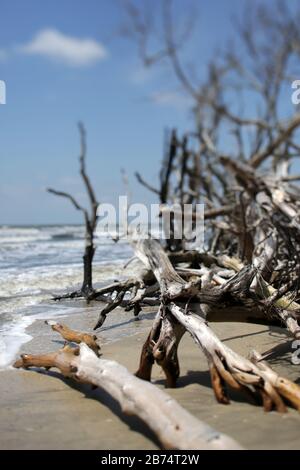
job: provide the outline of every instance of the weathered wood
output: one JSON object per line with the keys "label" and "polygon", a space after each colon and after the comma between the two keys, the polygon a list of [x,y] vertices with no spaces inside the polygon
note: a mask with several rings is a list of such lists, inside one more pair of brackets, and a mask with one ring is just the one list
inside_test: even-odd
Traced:
{"label": "weathered wood", "polygon": [[[208,288],[202,286],[206,271],[202,270],[188,282],[183,279],[174,268],[167,255],[158,241],[150,239],[136,241],[133,245],[136,254],[139,258],[149,269],[151,268],[160,285],[161,298],[167,300],[176,299],[180,302],[184,302],[188,301],[192,304],[191,308],[202,315],[205,313],[205,318],[209,321],[217,322],[224,321],[235,321],[272,325],[279,325],[281,320],[275,317],[271,317],[265,314],[266,309],[264,305],[257,302],[245,293],[251,283],[256,271],[245,266],[235,258],[223,257],[216,257],[209,259],[208,263],[210,267],[213,261],[220,262],[221,266],[236,270],[240,269],[239,273],[224,284],[219,287],[211,286]],[[199,313],[198,304],[205,305]],[[206,259],[201,257],[201,253],[197,255],[199,260]],[[209,272],[213,272],[212,266]],[[198,273],[192,271],[193,275]],[[176,253],[177,260],[179,255]],[[197,259],[196,253],[194,258]],[[186,260],[183,256],[181,259]]]}
{"label": "weathered wood", "polygon": [[81,343],[80,347],[75,350],[67,346],[54,353],[36,356],[22,355],[20,360],[15,363],[16,368],[44,367],[48,368],[53,367],[58,368],[64,376],[72,378],[80,382],[91,384],[104,390],[118,402],[125,414],[136,415],[153,431],[164,449],[205,449],[209,450],[228,449],[241,449],[240,445],[228,436],[218,432],[194,417],[177,402],[159,388],[132,375],[126,368],[114,361],[98,358],[92,350],[85,344]]}
{"label": "weathered wood", "polygon": [[185,282],[174,269],[168,257],[162,248],[159,242],[149,238],[150,239],[136,240],[132,241],[136,256],[143,262],[145,266],[152,270],[160,286],[161,293],[162,297],[165,297],[169,299],[181,298],[190,298],[199,294],[199,288],[201,280],[198,280],[190,282]]}
{"label": "weathered wood", "polygon": [[300,387],[296,384],[285,378],[279,376],[275,371],[271,369],[265,361],[262,361],[262,357],[257,351],[253,350],[250,357],[252,362],[259,368],[260,372],[266,381],[270,382],[280,395],[287,399],[299,412],[300,410]]}
{"label": "weathered wood", "polygon": [[[94,291],[88,296],[88,301],[95,300],[104,300],[107,304],[100,313],[99,318],[94,328],[94,330],[102,327],[108,313],[112,311],[119,306],[124,307],[126,311],[133,310],[136,317],[141,309],[141,303],[145,297],[149,297],[157,292],[158,288],[155,278],[151,270],[146,269],[141,265],[137,272],[136,277],[127,279],[128,280],[113,283],[109,285]],[[128,300],[123,299],[127,293],[132,293]],[[108,294],[109,294],[109,297],[103,297]]]}
{"label": "weathered wood", "polygon": [[[205,320],[205,316],[199,304],[196,315],[188,304],[182,309],[182,303],[188,290],[184,281],[175,271],[161,245],[152,239],[138,241],[136,245],[136,254],[146,265],[151,267],[160,285],[162,303],[151,332],[144,346],[140,365],[140,369],[147,370],[146,377],[149,381],[151,374],[151,365],[156,356],[152,353],[155,346],[160,351],[159,344],[167,344],[172,337],[172,354],[178,364],[177,353],[178,341],[175,340],[174,327],[174,318],[189,332],[206,355],[211,375],[213,387],[216,397],[221,403],[228,403],[228,398],[225,391],[225,383],[234,389],[245,393],[255,400],[254,390],[261,396],[265,409],[275,409],[280,412],[284,412],[286,408],[281,397],[288,398],[292,405],[299,409],[300,401],[300,386],[281,378],[273,371],[267,375],[262,373],[261,368],[234,352],[220,341],[210,328]],[[228,281],[219,288],[202,290],[198,281],[193,284],[193,289],[198,288],[197,297],[194,289],[190,294],[190,298],[196,297],[199,303],[217,304],[230,306],[236,302],[247,305],[249,301],[249,289],[254,277],[255,271],[252,267],[246,266]],[[172,374],[172,387],[176,382],[177,376],[173,369]],[[164,320],[168,320],[168,327],[164,329],[161,325]],[[181,329],[179,341],[185,331]],[[283,382],[285,387],[279,387]]]}
{"label": "weathered wood", "polygon": [[152,366],[155,361],[161,366],[166,376],[166,382],[167,386],[172,388],[176,386],[176,382],[180,372],[177,350],[181,339],[186,330],[167,312],[165,310],[163,306],[161,306],[157,314],[151,330],[147,339],[142,349],[139,368],[135,375],[141,378],[150,381],[151,377]]}
{"label": "weathered wood", "polygon": [[73,342],[79,344],[83,342],[89,346],[93,350],[97,356],[99,356],[101,347],[100,348],[99,340],[96,335],[92,335],[88,333],[84,333],[70,329],[69,327],[63,324],[58,323],[54,321],[44,321],[47,325],[51,326],[52,330],[58,332],[65,340],[69,342]]}
{"label": "weathered wood", "polygon": [[[300,410],[300,387],[294,383],[280,376],[268,366],[260,364],[259,362],[253,363],[239,355],[223,344],[203,319],[191,312],[187,314],[179,307],[172,302],[168,307],[177,320],[189,331],[195,341],[205,353],[209,363],[225,382],[231,387],[243,391],[247,386],[250,393],[252,388],[256,389],[260,394],[262,390],[277,411],[285,413],[286,409],[281,397],[287,398],[296,409]],[[219,398],[218,394],[215,395]]]}

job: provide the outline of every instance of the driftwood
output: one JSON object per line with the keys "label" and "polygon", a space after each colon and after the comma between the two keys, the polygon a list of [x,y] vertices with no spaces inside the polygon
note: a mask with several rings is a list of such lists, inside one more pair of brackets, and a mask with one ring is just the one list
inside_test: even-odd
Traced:
{"label": "driftwood", "polygon": [[[299,211],[298,190],[291,193],[288,187],[282,187],[275,178],[263,178],[249,165],[232,160],[223,156],[220,160],[244,188],[251,205],[251,221],[257,212],[257,224],[253,221],[251,240],[242,236],[238,228],[233,227],[233,233],[237,236],[238,244],[224,238],[222,242],[228,243],[228,249],[235,254],[230,256],[219,247],[218,253],[183,250],[176,252],[166,252],[158,241],[147,239],[133,242],[135,252],[148,271],[153,273],[159,285],[153,296],[160,302],[160,308],[151,331],[143,348],[140,364],[137,375],[147,380],[151,379],[151,369],[155,360],[161,365],[166,375],[168,386],[175,386],[179,371],[177,352],[178,345],[187,326],[182,315],[194,312],[204,321],[238,321],[270,325],[285,326],[295,337],[299,337],[299,327],[300,305],[293,292],[297,289],[299,274],[299,223],[297,217]],[[288,398],[292,405],[299,409],[299,387],[273,374],[273,382],[258,364],[245,363],[245,359],[241,358],[218,345],[217,349],[209,350],[206,343],[200,344],[202,348],[208,356],[214,390],[218,399],[222,402],[228,401],[225,392],[224,381],[232,387],[244,391],[253,397],[259,394],[266,409],[274,408],[283,412],[285,406],[281,397]],[[210,345],[216,341],[212,330],[206,329],[203,337]],[[224,222],[222,230],[230,230],[229,225]],[[224,368],[217,364],[218,360],[228,365]],[[243,259],[237,257],[240,251],[244,253]],[[277,385],[284,382],[284,390]],[[202,322],[199,328],[202,332],[204,327]],[[174,309],[173,301],[180,310]],[[236,363],[232,366],[234,355]],[[274,226],[275,232],[270,230]],[[241,249],[237,251],[240,243]]]}
{"label": "driftwood", "polygon": [[[298,316],[300,305],[284,295],[277,295],[277,290],[263,279],[259,271],[268,263],[268,250],[263,251],[263,256],[257,256],[251,265],[245,264],[236,258],[225,255],[217,256],[195,252],[172,253],[169,257],[158,241],[149,238],[145,240],[136,240],[132,242],[136,255],[144,264],[147,272],[152,271],[160,288],[155,287],[154,293],[160,304],[153,326],[143,347],[139,367],[136,375],[140,378],[150,381],[152,367],[155,360],[165,372],[167,386],[174,387],[180,372],[177,350],[180,341],[186,330],[190,332],[207,357],[214,391],[217,399],[222,403],[229,403],[225,385],[245,393],[252,401],[261,402],[266,410],[275,409],[280,412],[287,410],[283,399],[288,400],[292,406],[299,410],[300,400],[300,390],[299,386],[279,376],[267,366],[262,366],[258,360],[252,362],[238,355],[223,345],[208,326],[206,321],[238,321],[271,325],[280,325],[285,324],[287,328],[295,337],[299,336]],[[175,267],[182,262],[199,263],[200,267],[196,268]]]}
{"label": "driftwood", "polygon": [[[141,310],[141,307],[146,299],[156,294],[159,289],[159,287],[151,270],[145,269],[143,266],[138,269],[135,277],[124,281],[116,282],[102,288],[96,290],[88,296],[88,301],[97,300],[103,301],[108,304],[101,310],[98,321],[94,329],[100,328],[103,324],[109,312],[113,311],[116,307],[120,306],[124,307],[125,311],[133,311],[135,316],[137,316]],[[130,294],[129,298],[124,298],[129,292]]]}
{"label": "driftwood", "polygon": [[270,410],[274,408],[281,413],[287,410],[282,398],[286,398],[294,407],[300,411],[300,387],[287,379],[280,377],[266,365],[261,365],[259,361],[252,362],[242,357],[223,344],[208,326],[201,308],[197,305],[197,313],[193,312],[192,300],[196,300],[197,304],[202,303],[221,301],[224,296],[228,296],[227,302],[239,301],[243,302],[244,287],[243,283],[246,279],[249,286],[254,278],[251,272],[245,271],[240,279],[235,277],[230,279],[225,290],[222,285],[217,293],[208,289],[201,290],[199,280],[192,283],[186,283],[175,271],[160,244],[154,240],[148,239],[137,242],[135,246],[135,252],[146,265],[151,267],[160,285],[161,297],[161,307],[156,317],[151,331],[143,348],[137,376],[150,381],[152,364],[156,360],[162,367],[166,375],[168,386],[175,386],[179,373],[179,366],[177,354],[178,345],[183,334],[187,330],[204,352],[207,358],[211,376],[213,388],[217,399],[220,403],[230,403],[226,392],[225,384],[236,390],[244,392],[254,400],[260,395],[265,409]]}
{"label": "driftwood", "polygon": [[227,403],[228,399],[225,393],[224,384],[226,383],[234,389],[246,392],[248,396],[252,394],[251,388],[255,389],[262,396],[264,407],[268,412],[274,407],[278,412],[285,412],[286,408],[281,397],[287,398],[295,408],[300,412],[300,387],[294,383],[280,376],[268,366],[259,362],[259,356],[255,353],[256,363],[252,363],[248,360],[235,353],[221,342],[201,317],[190,312],[187,314],[178,306],[173,303],[170,306],[170,310],[176,319],[184,326],[204,352],[207,358],[212,377],[212,383],[217,400],[222,403]]}
{"label": "driftwood", "polygon": [[126,368],[114,361],[100,358],[85,343],[86,339],[90,343],[90,335],[80,334],[60,325],[55,324],[51,327],[65,338],[67,337],[76,342],[81,337],[83,341],[78,348],[73,348],[67,345],[55,352],[43,355],[33,355],[23,354],[19,360],[15,362],[14,367],[27,369],[31,367],[46,368],[57,368],[66,377],[72,378],[79,382],[90,384],[94,387],[98,387],[104,390],[114,398],[120,405],[124,414],[135,415],[141,419],[154,433],[164,449],[205,449],[209,450],[234,449],[241,449],[240,445],[230,437],[216,431],[190,414],[179,403],[157,387],[138,378],[131,374]]}
{"label": "driftwood", "polygon": [[[162,296],[166,295],[168,299],[176,298],[179,292],[181,297],[194,303],[197,296],[207,321],[236,321],[279,326],[285,325],[296,338],[300,335],[298,320],[300,316],[299,288],[300,268],[300,223],[298,219],[300,190],[272,174],[266,178],[248,163],[237,161],[225,156],[219,156],[218,162],[239,185],[234,198],[240,201],[231,207],[231,211],[222,213],[223,220],[218,220],[222,212],[218,211],[212,216],[214,209],[209,209],[210,232],[208,242],[211,249],[206,251],[184,249],[184,242],[178,252],[174,239],[167,240],[165,252],[170,260],[164,259],[164,278],[168,283],[168,290],[165,294],[163,289],[152,288],[146,278],[142,286],[143,297],[134,308],[135,314],[149,301],[147,293],[150,287],[152,305]],[[150,248],[145,245],[138,255],[149,271],[160,282],[161,256],[157,246],[152,245],[153,252],[157,252],[155,261],[147,252]],[[136,281],[132,279],[131,283],[123,283],[125,287],[120,294],[105,299],[109,304],[107,308],[110,312],[118,305],[126,306],[126,295],[135,298]],[[105,310],[96,327],[100,327],[105,317]],[[183,145],[176,136],[176,144],[181,150]],[[222,200],[225,208],[226,202],[225,196]],[[170,146],[175,146],[173,137]],[[134,248],[139,251],[137,241]],[[184,203],[185,199],[179,201],[179,205]],[[173,166],[178,161],[173,159]]]}
{"label": "driftwood", "polygon": [[151,380],[151,375],[152,367],[155,361],[161,366],[166,376],[167,386],[172,388],[176,386],[176,381],[180,374],[179,363],[177,353],[178,346],[182,337],[185,332],[185,328],[168,315],[163,312],[163,307],[161,306],[154,321],[153,326],[143,347],[141,355],[139,368],[136,374],[137,377],[149,381]]}
{"label": "driftwood", "polygon": [[[170,214],[170,228],[163,247],[159,242],[151,239],[133,242],[134,249],[145,268],[145,273],[104,287],[96,291],[91,288],[83,289],[86,299],[106,301],[107,306],[101,311],[95,329],[101,328],[108,313],[121,306],[137,315],[144,305],[158,305],[158,311],[142,352],[137,376],[150,381],[154,360],[164,369],[168,386],[173,387],[180,373],[177,349],[183,334],[188,331],[206,355],[216,398],[223,403],[229,403],[225,385],[246,393],[252,400],[259,399],[267,410],[285,411],[285,399],[299,410],[299,386],[279,376],[262,361],[263,357],[255,352],[248,361],[223,345],[210,328],[207,322],[226,322],[233,321],[282,326],[295,338],[300,338],[300,188],[295,182],[300,177],[290,173],[292,160],[300,155],[299,135],[300,117],[297,108],[289,117],[283,112],[281,90],[294,75],[300,44],[300,37],[296,14],[289,12],[282,4],[275,10],[262,7],[252,9],[253,18],[242,26],[239,37],[245,52],[245,60],[228,50],[220,60],[214,59],[208,71],[206,84],[195,83],[181,62],[178,50],[182,44],[175,36],[178,27],[174,27],[170,1],[163,1],[160,37],[164,42],[158,50],[150,54],[147,47],[160,41],[150,41],[152,21],[139,5],[132,6],[130,0],[126,2],[132,35],[136,39],[143,62],[150,66],[163,58],[168,58],[174,74],[193,101],[196,120],[194,130],[181,136],[175,129],[166,135],[163,161],[157,185],[147,182],[140,173],[136,173],[137,180],[159,199],[162,225],[166,214]],[[184,233],[180,239],[175,238],[176,224],[182,222],[182,208],[189,203],[192,212],[191,230],[199,218],[196,205],[201,202],[205,204],[205,239],[202,247]],[[249,110],[260,109],[252,117],[235,114],[236,104],[243,102],[245,90],[254,99]],[[68,193],[53,192],[68,198],[78,210],[83,210]],[[230,155],[224,155],[224,135],[229,139]],[[66,296],[82,296],[81,291]]]}
{"label": "driftwood", "polygon": [[99,356],[101,347],[100,346],[99,341],[96,335],[92,335],[88,333],[84,333],[70,329],[69,327],[63,324],[58,323],[54,321],[44,321],[47,325],[51,326],[52,330],[59,333],[67,342],[79,344],[83,342],[83,343],[87,344],[88,347],[92,349],[97,356]]}

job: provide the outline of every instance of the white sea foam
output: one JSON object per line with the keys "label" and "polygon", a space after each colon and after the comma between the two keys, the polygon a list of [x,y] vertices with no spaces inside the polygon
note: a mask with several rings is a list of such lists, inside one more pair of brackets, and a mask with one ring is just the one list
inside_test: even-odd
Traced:
{"label": "white sea foam", "polygon": [[49,305],[44,307],[44,311],[31,315],[27,315],[23,316],[19,315],[15,315],[13,321],[4,325],[0,331],[0,370],[5,370],[11,366],[17,355],[22,345],[28,342],[32,339],[32,336],[27,333],[27,328],[33,324],[37,320],[41,320],[56,319],[60,317],[76,313],[81,314],[84,312],[85,308],[53,308]]}
{"label": "white sea foam", "polygon": [[0,338],[0,369],[5,369],[12,363],[22,344],[23,344],[31,340],[31,336],[25,332],[28,327],[33,323],[34,319],[30,317],[20,317],[16,323],[13,323],[5,328],[1,331]]}

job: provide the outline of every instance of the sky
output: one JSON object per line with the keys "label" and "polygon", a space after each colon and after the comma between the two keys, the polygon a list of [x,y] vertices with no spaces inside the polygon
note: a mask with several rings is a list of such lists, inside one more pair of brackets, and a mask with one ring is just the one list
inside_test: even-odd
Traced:
{"label": "sky", "polygon": [[[124,19],[121,0],[0,0],[1,27],[0,32],[0,79],[6,82],[6,104],[0,106],[0,224],[31,224],[80,223],[81,217],[69,203],[46,192],[47,187],[71,192],[79,199],[84,198],[84,191],[78,172],[79,140],[77,122],[82,121],[86,127],[88,148],[87,167],[100,202],[116,203],[118,195],[124,193],[120,170],[125,168],[129,178],[133,200],[141,202],[157,202],[149,192],[135,181],[134,172],[139,171],[155,186],[162,156],[164,129],[175,127],[182,131],[192,128],[192,120],[189,100],[181,91],[171,73],[166,68],[146,69],[142,66],[134,44],[120,36],[119,31]],[[204,73],[205,65],[215,49],[230,36],[232,29],[232,17],[242,11],[246,0],[198,0],[199,22],[196,38],[201,60],[200,73]],[[180,18],[189,0],[175,3],[175,14]],[[152,0],[155,14],[159,15],[159,0]]]}

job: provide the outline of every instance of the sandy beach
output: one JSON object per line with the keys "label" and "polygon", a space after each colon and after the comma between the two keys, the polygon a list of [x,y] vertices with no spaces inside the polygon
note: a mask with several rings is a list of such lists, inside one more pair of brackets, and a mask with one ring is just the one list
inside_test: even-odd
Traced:
{"label": "sandy beach", "polygon": [[[54,371],[47,373],[40,373],[33,371],[8,370],[0,372],[0,449],[159,449],[158,443],[147,427],[136,418],[124,416],[115,402],[101,390],[95,390],[64,379]],[[206,361],[202,353],[187,333],[179,348],[181,373],[177,388],[166,390],[183,406],[200,419],[217,429],[230,435],[248,449],[300,449],[300,415],[290,408],[287,414],[265,413],[262,408],[246,403],[240,395],[231,392],[231,405],[227,406],[216,403],[210,384]],[[233,323],[211,325],[221,339],[236,351],[245,355],[254,348],[261,352],[275,348],[269,362],[276,370],[292,380],[298,381],[298,366],[291,364],[292,349],[285,344],[286,338],[284,330],[257,325],[249,325]],[[103,357],[115,360],[123,364],[132,372],[136,370],[142,345],[151,322],[152,314],[148,312],[141,321],[136,321],[118,308],[111,316],[111,328],[119,329],[125,321],[130,325],[128,336],[112,342],[104,342],[102,349]],[[22,347],[22,352],[35,353],[54,350],[62,344],[58,335],[54,333],[41,321],[37,321],[27,329],[33,339]],[[76,315],[61,320],[73,328],[90,331],[96,319],[95,309],[91,309],[86,315]],[[152,380],[160,387],[164,387],[164,378],[159,368],[155,366]]]}
{"label": "sandy beach", "polygon": [[[201,449],[300,450],[300,0],[127,0],[122,1],[100,0],[0,0],[2,20],[0,35],[0,318],[0,450],[93,450],[99,464],[144,463],[138,458],[127,461],[125,451],[174,449],[179,451],[196,450],[199,459],[148,459],[145,464],[199,464]],[[113,451],[121,450],[118,461],[102,460],[103,450],[113,458]]]}

